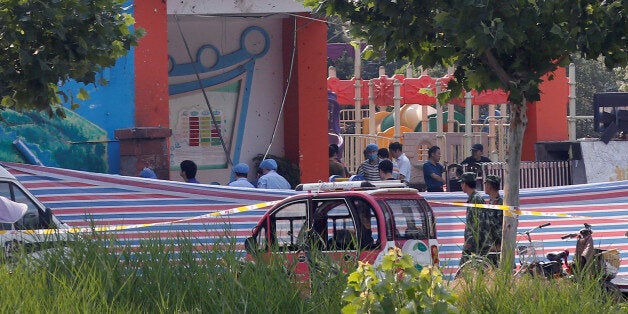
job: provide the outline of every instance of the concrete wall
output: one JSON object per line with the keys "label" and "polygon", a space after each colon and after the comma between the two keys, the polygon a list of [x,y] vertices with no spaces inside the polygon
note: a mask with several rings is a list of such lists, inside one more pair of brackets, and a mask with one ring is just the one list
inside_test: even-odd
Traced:
{"label": "concrete wall", "polygon": [[[179,163],[186,159],[194,160],[199,167],[198,180],[203,183],[217,182],[227,184],[231,176],[226,153],[217,135],[205,98],[207,96],[215,118],[220,124],[220,132],[233,163],[245,162],[252,166],[252,157],[265,152],[272,139],[275,122],[280,120],[270,153],[279,156],[284,156],[283,137],[283,120],[278,116],[283,93],[282,22],[281,17],[255,18],[191,16],[168,16],[168,48],[170,60],[169,84],[170,88],[170,126],[174,132],[171,141],[171,179],[178,180]],[[190,127],[185,120],[191,115],[197,115],[205,122],[204,133],[214,129],[214,134],[201,136],[201,140],[208,140],[207,145],[197,145],[190,142]],[[199,82],[195,72],[198,72],[205,90],[205,96],[199,86]],[[255,27],[255,31],[245,34],[250,27]],[[249,70],[241,68],[251,66]]]}
{"label": "concrete wall", "polygon": [[583,160],[585,164],[587,183],[593,183],[615,181],[628,180],[628,141],[610,141],[607,145],[599,140],[584,140],[579,144],[581,145]]}
{"label": "concrete wall", "polygon": [[177,0],[168,0],[168,14],[209,14],[214,15],[237,14],[267,14],[287,12],[308,12],[311,11],[298,1],[292,0],[213,0],[209,1],[205,0],[187,0],[183,1]]}

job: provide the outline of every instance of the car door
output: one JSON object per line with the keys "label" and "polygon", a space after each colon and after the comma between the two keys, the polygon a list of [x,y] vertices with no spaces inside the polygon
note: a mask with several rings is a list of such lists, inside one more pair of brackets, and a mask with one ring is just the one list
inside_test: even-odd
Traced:
{"label": "car door", "polygon": [[306,281],[309,274],[308,252],[305,244],[306,234],[310,227],[309,218],[309,201],[306,199],[300,199],[282,205],[274,210],[269,216],[269,230],[266,241],[268,243],[271,254],[283,254],[287,260],[289,269],[294,272],[299,281]]}
{"label": "car door", "polygon": [[4,254],[1,254],[5,260],[11,259],[18,250],[28,253],[54,246],[55,242],[62,240],[66,238],[58,235],[42,235],[27,233],[8,231],[11,230],[34,230],[46,228],[51,225],[52,215],[49,209],[42,209],[21,187],[10,181],[0,182],[0,195],[10,200],[27,205],[27,209],[24,215],[19,220],[14,223],[0,223],[0,229],[4,231],[0,233],[0,240],[4,249]]}
{"label": "car door", "polygon": [[311,244],[310,258],[311,266],[323,274],[327,273],[331,273],[354,268],[356,263],[359,244],[359,234],[356,227],[357,225],[354,213],[351,208],[345,197],[335,197],[331,198],[316,198],[312,200],[313,216],[310,240]]}

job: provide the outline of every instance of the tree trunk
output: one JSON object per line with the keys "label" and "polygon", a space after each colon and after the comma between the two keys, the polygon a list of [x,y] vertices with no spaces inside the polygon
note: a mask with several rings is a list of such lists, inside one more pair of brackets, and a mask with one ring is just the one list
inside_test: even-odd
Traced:
{"label": "tree trunk", "polygon": [[[519,196],[520,168],[522,152],[522,147],[524,132],[528,121],[526,113],[527,108],[525,98],[521,104],[511,104],[509,136],[507,155],[507,166],[504,181],[504,205],[514,206],[519,207]],[[507,269],[512,269],[514,265],[515,250],[518,221],[518,217],[505,212],[503,220],[501,265]]]}

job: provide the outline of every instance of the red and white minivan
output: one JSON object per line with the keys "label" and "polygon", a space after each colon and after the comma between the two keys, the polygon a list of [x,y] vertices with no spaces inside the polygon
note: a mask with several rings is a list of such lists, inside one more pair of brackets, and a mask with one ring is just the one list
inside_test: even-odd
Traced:
{"label": "red and white minivan", "polygon": [[355,264],[357,260],[377,265],[390,247],[400,247],[403,252],[411,255],[418,269],[428,265],[438,265],[438,246],[434,214],[427,201],[420,195],[416,189],[406,188],[404,184],[398,181],[321,183],[300,185],[297,189],[308,192],[289,197],[272,207],[260,220],[245,243],[248,258],[261,254],[266,258],[279,253],[296,265],[296,273],[307,277],[312,263],[311,254],[313,250],[345,265]]}

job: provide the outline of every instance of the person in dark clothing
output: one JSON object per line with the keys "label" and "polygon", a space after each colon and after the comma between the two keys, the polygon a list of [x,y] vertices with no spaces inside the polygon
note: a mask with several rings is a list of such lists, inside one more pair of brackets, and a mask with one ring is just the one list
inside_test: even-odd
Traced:
{"label": "person in dark clothing", "polygon": [[329,147],[329,175],[331,176],[336,175],[342,177],[346,177],[345,167],[339,162],[338,157],[339,149],[337,145],[335,144],[330,144]]}
{"label": "person in dark clothing", "polygon": [[[489,244],[487,240],[489,231],[482,213],[484,209],[468,206],[466,212],[466,218],[464,234],[464,244],[460,261],[460,265],[467,261],[472,254],[481,255],[485,255],[489,252],[491,244]],[[461,177],[460,181],[462,186],[462,190],[468,195],[467,204],[485,204],[484,200],[476,190],[477,180],[476,174],[472,172],[465,172]]]}
{"label": "person in dark clothing", "polygon": [[183,178],[185,182],[192,183],[201,183],[195,178],[197,171],[197,166],[193,161],[189,160],[185,160],[180,163],[181,172],[180,170],[180,176]]}
{"label": "person in dark clothing", "polygon": [[478,163],[491,162],[491,159],[487,157],[483,156],[483,145],[481,144],[474,144],[471,149],[472,155],[464,159],[461,164],[465,164],[469,165],[471,164]]}
{"label": "person in dark clothing", "polygon": [[443,192],[443,188],[444,180],[442,176],[444,169],[443,165],[439,163],[441,156],[441,152],[439,146],[432,146],[428,151],[428,161],[423,165],[423,169],[424,179],[428,192]]}
{"label": "person in dark clothing", "polygon": [[462,187],[460,182],[459,181],[460,178],[463,173],[463,168],[461,165],[457,164],[454,163],[447,166],[447,169],[449,181],[448,191],[453,192],[462,191]]}
{"label": "person in dark clothing", "polygon": [[378,166],[379,171],[379,175],[382,181],[383,180],[395,180],[393,176],[393,164],[390,160],[386,159],[380,162]]}
{"label": "person in dark clothing", "polygon": [[466,171],[475,172],[478,177],[482,177],[483,175],[481,163],[487,163],[492,161],[487,157],[483,156],[483,148],[484,148],[482,144],[474,144],[471,149],[472,155],[464,159],[461,163],[463,165],[467,165]]}
{"label": "person in dark clothing", "polygon": [[[484,220],[489,231],[489,234],[487,238],[489,243],[492,243],[490,250],[492,252],[499,252],[501,249],[502,239],[503,217],[504,213],[502,210],[494,209],[484,209],[482,212]],[[489,195],[489,205],[503,205],[503,198],[499,193],[501,180],[500,177],[493,175],[487,175],[484,181],[484,192]],[[497,266],[497,260],[492,262]]]}

